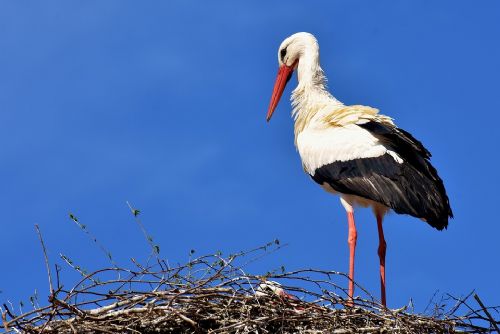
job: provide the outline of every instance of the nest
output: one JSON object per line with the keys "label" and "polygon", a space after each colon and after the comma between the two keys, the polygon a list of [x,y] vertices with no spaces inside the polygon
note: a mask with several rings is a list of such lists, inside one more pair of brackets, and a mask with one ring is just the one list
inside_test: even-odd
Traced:
{"label": "nest", "polygon": [[253,250],[224,257],[220,254],[204,256],[194,259],[183,265],[171,266],[155,254],[150,265],[142,266],[134,261],[134,269],[126,269],[115,266],[86,274],[66,258],[66,262],[82,274],[81,280],[68,290],[60,284],[58,270],[56,288],[52,288],[52,280],[49,273],[51,292],[48,305],[43,307],[33,304],[33,310],[19,315],[14,314],[13,307],[3,304],[2,312],[3,330],[8,333],[241,333],[488,333],[495,329],[498,323],[491,318],[491,311],[498,315],[498,308],[471,308],[468,296],[464,298],[445,297],[451,306],[445,311],[443,300],[433,306],[431,315],[412,314],[411,307],[394,310],[384,308],[369,293],[358,285],[363,297],[356,297],[351,303],[347,298],[346,291],[335,282],[347,282],[346,275],[338,272],[309,269],[285,272],[284,268],[262,275],[249,275],[244,270],[247,265],[269,252],[270,248],[279,249],[279,243],[275,242]]}

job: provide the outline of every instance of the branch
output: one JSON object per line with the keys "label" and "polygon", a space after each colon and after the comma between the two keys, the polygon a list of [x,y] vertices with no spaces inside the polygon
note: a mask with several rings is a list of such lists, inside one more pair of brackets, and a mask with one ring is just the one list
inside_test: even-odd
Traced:
{"label": "branch", "polygon": [[35,228],[39,238],[42,248],[44,256],[45,263],[48,276],[50,295],[52,296],[54,292],[53,284],[52,283],[52,279],[49,262],[46,249],[41,232],[39,227],[38,224],[35,224]]}

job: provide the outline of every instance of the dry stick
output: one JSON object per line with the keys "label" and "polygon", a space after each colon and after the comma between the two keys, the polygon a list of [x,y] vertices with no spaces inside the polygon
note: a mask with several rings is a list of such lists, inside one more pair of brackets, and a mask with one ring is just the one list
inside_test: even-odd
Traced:
{"label": "dry stick", "polygon": [[53,295],[54,291],[52,283],[52,279],[51,274],[49,262],[46,249],[42,236],[40,229],[38,225],[39,224],[35,224],[35,228],[40,240],[40,241],[43,251],[46,267],[47,272],[48,276],[50,293],[51,297]]}
{"label": "dry stick", "polygon": [[76,216],[71,213],[70,212],[69,217],[87,236],[92,241],[96,244],[105,255],[106,257],[115,268],[118,268],[118,266],[115,261],[114,261],[111,253],[102,243],[98,241],[97,237],[92,233],[90,231],[87,227],[87,226],[81,223]]}
{"label": "dry stick", "polygon": [[98,284],[98,282],[88,275],[85,271],[85,269],[83,269],[77,265],[75,265],[71,259],[70,259],[65,255],[61,253],[59,254],[60,258],[64,260],[68,266],[69,266],[79,273],[84,279],[89,278],[94,284]]}
{"label": "dry stick", "polygon": [[[6,322],[7,321],[6,318],[7,315],[12,319],[16,318],[14,314],[13,314],[5,303],[3,305],[4,309],[5,307],[5,311],[6,312],[2,313],[2,321],[4,325],[5,328],[9,327],[9,323],[15,322],[17,326],[21,327],[17,321],[11,320],[10,322]],[[4,321],[5,320],[5,323]]]}
{"label": "dry stick", "polygon": [[158,246],[155,246],[151,237],[147,232],[141,221],[138,216],[139,214],[139,210],[135,209],[127,200],[126,202],[127,206],[128,206],[132,213],[135,221],[138,225],[139,226],[152,250],[152,253],[156,258],[161,268],[163,269],[163,267],[160,262],[159,253],[157,247]]}
{"label": "dry stick", "polygon": [[454,307],[450,310],[449,309],[448,314],[452,315],[453,314],[463,305],[467,306],[466,303],[466,302],[469,298],[474,292],[474,290],[473,290],[465,297],[461,298],[457,298],[453,296],[448,293],[447,296],[452,299],[456,301],[456,303]]}
{"label": "dry stick", "polygon": [[474,293],[474,297],[482,309],[482,310],[487,316],[491,322],[491,323],[495,328],[497,332],[498,333],[500,334],[500,330],[496,323],[496,322],[491,315],[477,294],[478,293]]}
{"label": "dry stick", "polygon": [[[54,290],[53,287],[51,274],[49,262],[46,249],[40,229],[38,225],[39,224],[35,224],[35,228],[39,237],[43,251],[46,267],[48,276],[50,293],[49,298],[49,300],[52,304],[52,302],[55,298]],[[49,320],[43,325],[40,332],[43,333],[47,325],[49,324],[56,312],[56,309],[53,309],[50,314]]]}
{"label": "dry stick", "polygon": [[7,311],[3,312],[1,311],[1,307],[0,310],[2,321],[2,323],[6,332],[9,332],[9,328],[6,316],[7,315]]}

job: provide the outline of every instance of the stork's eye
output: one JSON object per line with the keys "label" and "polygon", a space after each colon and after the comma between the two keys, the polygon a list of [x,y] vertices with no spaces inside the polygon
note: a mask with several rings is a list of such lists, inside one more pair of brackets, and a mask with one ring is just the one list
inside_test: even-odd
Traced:
{"label": "stork's eye", "polygon": [[287,51],[286,49],[288,48],[284,47],[286,48],[281,49],[280,52],[281,61],[283,62],[285,56],[286,56]]}

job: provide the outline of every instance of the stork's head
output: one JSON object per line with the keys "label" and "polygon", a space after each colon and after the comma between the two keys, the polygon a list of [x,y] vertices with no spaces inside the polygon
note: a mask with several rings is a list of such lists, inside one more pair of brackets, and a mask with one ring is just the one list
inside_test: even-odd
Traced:
{"label": "stork's head", "polygon": [[308,51],[314,51],[317,55],[319,48],[316,38],[312,34],[305,32],[299,32],[288,37],[282,42],[278,50],[278,58],[279,68],[272,95],[266,119],[269,121],[274,111],[277,106],[286,85],[290,79],[294,71],[298,66],[301,57]]}

